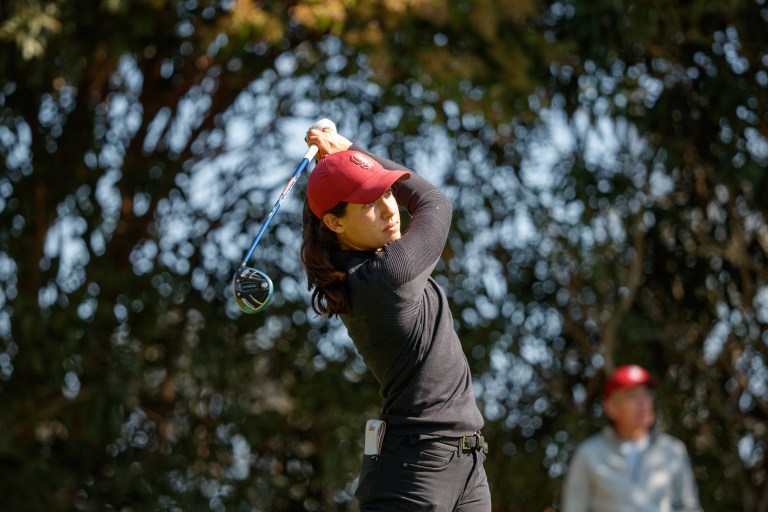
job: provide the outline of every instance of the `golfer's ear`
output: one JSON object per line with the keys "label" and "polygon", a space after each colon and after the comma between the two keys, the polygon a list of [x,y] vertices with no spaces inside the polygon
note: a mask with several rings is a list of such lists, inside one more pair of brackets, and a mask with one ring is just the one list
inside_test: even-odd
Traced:
{"label": "golfer's ear", "polygon": [[344,230],[344,226],[340,223],[340,219],[336,216],[330,213],[327,213],[323,216],[322,221],[328,229],[337,234],[342,233]]}
{"label": "golfer's ear", "polygon": [[603,398],[603,409],[604,415],[613,420],[614,415],[615,411],[615,406],[613,400],[610,399],[614,397]]}

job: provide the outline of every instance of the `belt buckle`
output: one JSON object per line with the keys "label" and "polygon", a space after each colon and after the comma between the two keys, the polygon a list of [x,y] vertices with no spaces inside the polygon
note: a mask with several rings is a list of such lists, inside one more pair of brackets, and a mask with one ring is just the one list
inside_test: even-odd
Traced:
{"label": "belt buckle", "polygon": [[461,447],[462,451],[468,451],[473,449],[473,447],[469,445],[468,441],[476,437],[475,433],[474,435],[466,436],[462,436],[461,441]]}

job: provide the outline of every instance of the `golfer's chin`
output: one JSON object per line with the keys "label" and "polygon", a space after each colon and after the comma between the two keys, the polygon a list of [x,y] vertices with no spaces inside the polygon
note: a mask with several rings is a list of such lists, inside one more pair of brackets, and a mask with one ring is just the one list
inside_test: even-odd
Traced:
{"label": "golfer's chin", "polygon": [[396,232],[390,233],[383,241],[382,247],[400,239],[401,237],[399,230]]}

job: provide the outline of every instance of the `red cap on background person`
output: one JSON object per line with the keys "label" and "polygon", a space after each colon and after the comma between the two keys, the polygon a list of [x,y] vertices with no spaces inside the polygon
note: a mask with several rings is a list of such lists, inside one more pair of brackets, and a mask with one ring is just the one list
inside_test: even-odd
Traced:
{"label": "red cap on background person", "polygon": [[372,203],[382,196],[397,180],[410,178],[410,173],[405,171],[388,171],[372,158],[361,152],[353,150],[345,150],[325,156],[314,168],[308,180],[307,196],[310,208],[316,217],[321,218],[326,213],[341,202],[360,204]]}
{"label": "red cap on background person", "polygon": [[657,387],[658,380],[645,369],[638,365],[625,365],[617,368],[613,373],[604,386],[604,398],[607,399],[616,391],[623,389],[645,384],[653,388]]}

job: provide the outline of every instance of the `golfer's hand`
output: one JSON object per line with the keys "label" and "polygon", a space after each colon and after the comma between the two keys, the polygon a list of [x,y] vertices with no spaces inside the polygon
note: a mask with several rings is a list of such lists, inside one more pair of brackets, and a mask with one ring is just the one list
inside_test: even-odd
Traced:
{"label": "golfer's hand", "polygon": [[326,156],[334,153],[346,150],[353,144],[350,140],[328,128],[321,129],[311,128],[307,133],[305,140],[308,145],[316,144],[318,148],[317,159],[320,160]]}

